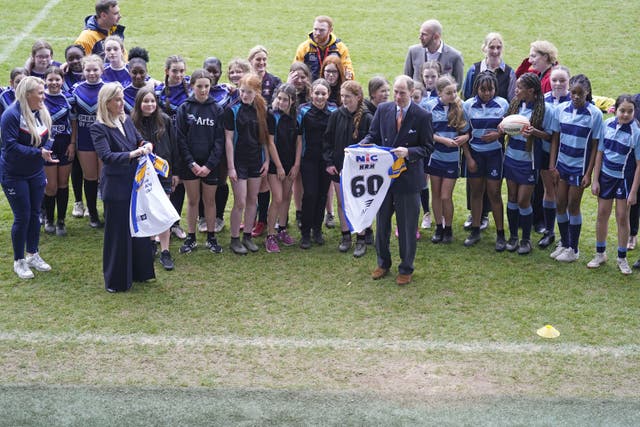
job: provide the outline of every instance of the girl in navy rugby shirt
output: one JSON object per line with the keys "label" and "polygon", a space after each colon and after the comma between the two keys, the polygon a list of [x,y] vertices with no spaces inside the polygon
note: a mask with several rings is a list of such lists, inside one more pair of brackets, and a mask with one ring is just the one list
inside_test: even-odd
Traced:
{"label": "girl in navy rugby shirt", "polygon": [[[275,92],[274,109],[270,111],[267,120],[269,132],[269,145],[270,161],[268,179],[272,194],[272,200],[269,207],[267,224],[268,228],[265,244],[267,252],[279,252],[278,240],[287,247],[296,244],[287,231],[287,223],[288,213],[291,201],[293,183],[299,174],[301,153],[301,142],[297,137],[297,130],[295,100],[296,93],[293,85],[286,83],[279,86]],[[274,228],[277,221],[279,225],[279,229]]]}
{"label": "girl in navy rugby shirt", "polygon": [[[60,68],[55,66],[49,68],[45,74],[46,89],[45,96],[45,104],[52,118],[53,155],[58,159],[58,163],[45,163],[45,169],[47,184],[45,189],[44,204],[46,220],[44,230],[48,233],[55,233],[59,236],[66,236],[65,220],[68,203],[69,191],[68,187],[72,161],[75,157],[75,144],[71,144],[72,136],[70,119],[71,113],[71,106],[66,95],[62,92],[63,80],[63,73]],[[57,203],[58,215],[57,222],[54,226],[54,212]]]}
{"label": "girl in navy rugby shirt", "polygon": [[330,87],[329,83],[323,79],[318,79],[312,83],[311,92],[312,102],[300,106],[298,113],[298,129],[302,144],[302,153],[301,170],[303,189],[302,200],[301,235],[300,248],[305,249],[311,248],[311,236],[313,232],[313,239],[316,244],[321,245],[325,242],[322,232],[322,225],[327,192],[330,184],[330,178],[325,169],[325,163],[322,155],[324,135],[331,113],[337,109],[335,105],[328,102]]}
{"label": "girl in navy rugby shirt", "polygon": [[[159,85],[155,88],[160,107],[172,120],[175,125],[178,108],[186,101],[190,94],[189,78],[186,74],[186,64],[183,58],[178,55],[170,55],[165,62],[165,76],[164,83]],[[172,203],[177,212],[181,215],[184,202],[185,192],[184,184],[179,183],[172,193],[170,197]],[[173,235],[181,239],[185,239],[186,235],[178,220],[172,228]]]}
{"label": "girl in navy rugby shirt", "polygon": [[124,45],[123,41],[119,36],[111,35],[105,39],[104,45],[105,53],[105,69],[102,77],[104,82],[120,82],[123,87],[127,86],[131,83],[131,79],[124,54]]}
{"label": "girl in navy rugby shirt", "polygon": [[102,165],[95,151],[89,128],[95,122],[98,104],[98,94],[104,83],[101,78],[103,71],[103,61],[98,55],[90,55],[83,58],[83,71],[86,79],[74,87],[70,100],[73,108],[72,123],[73,135],[76,135],[77,155],[82,169],[84,181],[84,188],[90,220],[89,225],[93,228],[100,228],[104,225],[99,218],[97,207],[98,180]]}
{"label": "girl in navy rugby shirt", "polygon": [[84,76],[82,68],[82,59],[85,55],[84,51],[80,45],[70,45],[65,50],[65,60],[67,64],[67,70],[64,77],[63,91],[69,93],[70,93],[74,85],[84,80]]}
{"label": "girl in navy rugby shirt", "polygon": [[[256,252],[259,248],[252,240],[251,232],[255,218],[257,205],[257,197],[262,177],[266,175],[269,167],[267,117],[267,109],[266,104],[260,93],[261,87],[261,80],[256,74],[248,74],[241,78],[238,90],[240,102],[225,109],[224,120],[228,174],[231,181],[234,194],[234,204],[231,214],[231,250],[237,254],[245,254],[249,251]],[[239,236],[241,218],[244,212],[244,234],[241,242]]]}
{"label": "girl in navy rugby shirt", "polygon": [[62,65],[58,61],[53,61],[53,50],[50,44],[43,40],[38,40],[33,44],[30,57],[26,66],[30,76],[31,75],[43,79],[45,78],[45,73],[50,66],[58,66]]}
{"label": "girl in navy rugby shirt", "polygon": [[27,69],[20,67],[16,67],[11,70],[10,75],[10,85],[4,91],[0,91],[0,116],[12,104],[16,97],[15,94],[15,89],[18,85],[21,80],[28,75]]}

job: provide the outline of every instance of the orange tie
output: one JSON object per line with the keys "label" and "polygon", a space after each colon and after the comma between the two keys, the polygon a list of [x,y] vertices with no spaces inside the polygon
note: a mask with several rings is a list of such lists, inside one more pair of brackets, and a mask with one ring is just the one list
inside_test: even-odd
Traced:
{"label": "orange tie", "polygon": [[402,108],[399,108],[397,114],[396,121],[397,131],[399,131],[402,123],[403,113],[403,112]]}

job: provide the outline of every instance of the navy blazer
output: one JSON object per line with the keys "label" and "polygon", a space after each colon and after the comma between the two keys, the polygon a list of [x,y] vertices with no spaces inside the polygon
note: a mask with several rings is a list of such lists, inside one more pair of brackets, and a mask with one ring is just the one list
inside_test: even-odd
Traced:
{"label": "navy blazer", "polygon": [[396,116],[397,106],[395,102],[387,102],[379,105],[374,115],[368,135],[362,140],[360,144],[375,144],[390,147],[408,147],[408,155],[405,159],[407,170],[394,180],[390,188],[390,192],[402,193],[419,192],[426,186],[426,182],[424,173],[423,158],[427,157],[433,150],[433,134],[431,114],[413,102],[410,104],[399,131],[396,130]]}
{"label": "navy blazer", "polygon": [[128,154],[137,148],[139,144],[143,139],[135,127],[131,119],[127,116],[123,124],[124,136],[119,129],[110,127],[96,121],[90,128],[90,132],[97,155],[103,162],[100,184],[101,192],[103,201],[125,201],[130,200],[133,181],[137,165],[137,158],[131,159]]}

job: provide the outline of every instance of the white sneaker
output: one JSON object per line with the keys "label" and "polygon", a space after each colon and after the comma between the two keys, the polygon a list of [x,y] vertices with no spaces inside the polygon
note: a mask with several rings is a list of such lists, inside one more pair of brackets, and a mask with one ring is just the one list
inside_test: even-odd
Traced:
{"label": "white sneaker", "polygon": [[173,225],[170,229],[174,236],[180,239],[184,240],[187,236],[185,232],[178,223],[177,225]]}
{"label": "white sneaker", "polygon": [[579,252],[574,252],[573,248],[568,247],[570,248],[565,248],[565,249],[561,254],[556,257],[556,261],[570,263],[568,262],[573,262],[579,259]]}
{"label": "white sneaker", "polygon": [[198,231],[202,233],[207,232],[207,227],[206,220],[204,217],[200,217],[198,221]]}
{"label": "white sneaker", "polygon": [[550,257],[550,258],[555,259],[567,249],[560,244],[560,245],[557,246],[553,252],[551,252]]}
{"label": "white sneaker", "polygon": [[430,229],[431,227],[431,219],[430,212],[426,212],[423,216],[421,227],[424,229]]}
{"label": "white sneaker", "polygon": [[632,274],[632,270],[629,265],[627,259],[628,258],[617,258],[617,264],[622,274],[627,275],[628,275]]}
{"label": "white sneaker", "polygon": [[28,266],[34,268],[38,271],[45,272],[51,270],[51,266],[44,261],[40,256],[38,252],[32,255],[26,254],[26,262]]}
{"label": "white sneaker", "polygon": [[214,229],[215,233],[219,233],[220,232],[224,229],[225,225],[224,219],[218,218],[216,218],[215,228]]}
{"label": "white sneaker", "polygon": [[29,279],[34,277],[34,274],[29,267],[25,259],[20,259],[18,260],[14,260],[14,271],[18,276],[19,278],[24,279]]}
{"label": "white sneaker", "polygon": [[80,202],[75,202],[72,211],[72,216],[76,218],[80,218],[83,217],[85,209],[82,201],[78,201]]}
{"label": "white sneaker", "polygon": [[594,257],[587,265],[588,268],[598,268],[608,260],[607,254],[603,252],[604,253],[596,253]]}

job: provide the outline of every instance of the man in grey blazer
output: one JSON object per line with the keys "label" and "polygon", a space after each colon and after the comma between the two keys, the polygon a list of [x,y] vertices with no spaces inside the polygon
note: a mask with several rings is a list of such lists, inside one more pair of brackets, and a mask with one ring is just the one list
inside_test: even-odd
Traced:
{"label": "man in grey blazer", "polygon": [[429,60],[434,60],[439,61],[442,66],[443,74],[450,74],[455,78],[459,90],[462,86],[464,75],[464,64],[462,56],[460,52],[454,48],[445,44],[442,39],[442,25],[436,20],[432,19],[424,22],[421,27],[419,37],[422,44],[417,44],[410,47],[406,59],[403,73],[411,77],[416,81],[422,82],[421,73],[421,68],[423,63]]}

